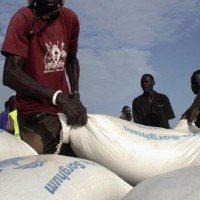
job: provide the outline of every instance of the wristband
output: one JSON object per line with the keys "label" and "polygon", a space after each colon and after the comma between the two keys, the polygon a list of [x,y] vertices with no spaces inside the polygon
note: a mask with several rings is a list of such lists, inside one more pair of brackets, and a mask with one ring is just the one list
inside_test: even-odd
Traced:
{"label": "wristband", "polygon": [[53,105],[57,105],[56,100],[59,93],[64,93],[60,90],[58,90],[53,94],[52,101]]}
{"label": "wristband", "polygon": [[72,94],[79,94],[79,93],[76,89],[73,93],[72,91]]}
{"label": "wristband", "polygon": [[80,95],[78,91],[76,90],[72,93],[72,97],[76,97],[75,96],[79,98],[80,98]]}

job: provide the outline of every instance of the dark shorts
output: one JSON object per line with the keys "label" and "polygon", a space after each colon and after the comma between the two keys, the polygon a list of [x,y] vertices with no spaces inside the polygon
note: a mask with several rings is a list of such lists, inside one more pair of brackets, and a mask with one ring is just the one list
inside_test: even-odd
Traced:
{"label": "dark shorts", "polygon": [[[54,154],[58,149],[58,148],[60,141],[60,136],[61,124],[58,116],[52,115],[46,115],[33,124],[29,123],[30,116],[26,116],[20,115],[18,113],[18,119],[20,134],[21,139],[28,144],[34,149],[36,150],[38,154]],[[75,156],[69,144],[65,144],[61,146],[60,152],[61,153],[57,152],[62,155]]]}

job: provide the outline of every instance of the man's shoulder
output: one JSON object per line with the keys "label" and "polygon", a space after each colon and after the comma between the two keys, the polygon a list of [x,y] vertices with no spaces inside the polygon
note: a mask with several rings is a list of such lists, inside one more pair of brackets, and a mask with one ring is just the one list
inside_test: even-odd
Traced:
{"label": "man's shoulder", "polygon": [[162,93],[155,92],[154,97],[155,100],[158,101],[169,101],[169,100],[168,96]]}
{"label": "man's shoulder", "polygon": [[161,98],[168,98],[167,95],[166,95],[162,93],[155,92],[156,95]]}
{"label": "man's shoulder", "polygon": [[27,6],[28,7],[23,7],[16,11],[17,12],[13,15],[13,19],[17,20],[21,20],[20,21],[24,18],[29,18],[33,16],[33,13],[31,9]]}
{"label": "man's shoulder", "polygon": [[0,113],[0,117],[5,116],[9,114],[9,111],[3,111]]}
{"label": "man's shoulder", "polygon": [[140,99],[141,97],[141,95],[140,95],[136,97],[135,97],[133,101],[136,101]]}
{"label": "man's shoulder", "polygon": [[134,99],[134,100],[138,101],[147,97],[143,94],[142,94],[138,96]]}
{"label": "man's shoulder", "polygon": [[28,7],[21,7],[16,13],[16,14],[20,13],[25,15],[30,14],[32,13],[32,9],[31,11],[30,7],[26,6]]}
{"label": "man's shoulder", "polygon": [[141,102],[143,98],[143,95],[141,95],[137,96],[136,98],[134,98],[132,103],[135,104]]}
{"label": "man's shoulder", "polygon": [[78,17],[75,11],[74,11],[69,8],[65,7],[61,7],[60,12],[61,10],[61,14],[62,13],[65,15],[77,18]]}

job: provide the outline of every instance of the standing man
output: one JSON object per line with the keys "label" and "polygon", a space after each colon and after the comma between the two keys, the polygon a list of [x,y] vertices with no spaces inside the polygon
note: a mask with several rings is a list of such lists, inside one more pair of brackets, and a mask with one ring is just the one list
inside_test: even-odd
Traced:
{"label": "standing man", "polygon": [[193,121],[197,127],[200,128],[200,70],[198,70],[194,72],[193,73],[191,77],[191,88],[194,94],[197,95],[193,103],[189,109],[185,111],[186,112],[182,115],[181,119],[187,119],[189,124],[192,124]]}
{"label": "standing man", "polygon": [[[40,154],[54,153],[59,150],[56,148],[59,146],[61,125],[57,113],[61,112],[65,114],[69,125],[85,125],[87,122],[87,112],[80,99],[79,92],[79,63],[76,56],[78,48],[79,24],[77,15],[70,9],[63,7],[65,1],[61,0],[28,0],[29,6],[21,8],[12,18],[9,24],[1,52],[6,57],[5,61],[3,77],[3,84],[16,91],[16,105],[18,113],[18,120],[21,139],[30,145]],[[65,71],[68,76],[70,87],[68,86],[65,75]]]}
{"label": "standing man", "polygon": [[155,85],[154,77],[150,74],[144,74],[141,79],[141,85],[143,92],[143,94],[134,99],[132,103],[132,108],[133,118],[134,122],[148,126],[161,127],[166,128],[170,128],[169,121],[171,119],[175,118],[175,116],[169,100],[167,96],[163,94],[157,93],[157,92],[153,90],[154,84]]}

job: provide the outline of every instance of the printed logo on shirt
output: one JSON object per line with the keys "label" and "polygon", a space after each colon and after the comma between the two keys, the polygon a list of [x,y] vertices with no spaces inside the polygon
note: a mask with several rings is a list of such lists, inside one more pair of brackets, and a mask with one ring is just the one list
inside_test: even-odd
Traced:
{"label": "printed logo on shirt", "polygon": [[64,42],[61,42],[57,41],[57,44],[52,44],[50,41],[49,44],[45,43],[47,50],[47,51],[46,55],[45,55],[43,60],[45,65],[45,68],[44,73],[48,73],[58,71],[63,71],[64,69],[65,63],[65,59],[67,54],[65,50],[64,51],[64,46],[65,46]]}

